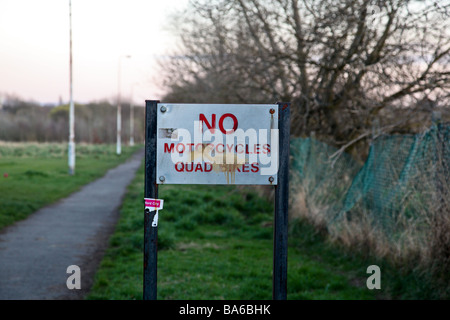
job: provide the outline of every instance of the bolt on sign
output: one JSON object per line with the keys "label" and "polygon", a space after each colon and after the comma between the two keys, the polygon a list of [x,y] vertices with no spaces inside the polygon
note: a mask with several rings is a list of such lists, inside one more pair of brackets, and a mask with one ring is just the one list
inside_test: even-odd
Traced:
{"label": "bolt on sign", "polygon": [[181,104],[161,103],[155,100],[146,100],[145,130],[146,134],[145,140],[144,241],[144,300],[155,300],[157,295],[157,248],[158,212],[162,207],[164,199],[158,199],[158,186],[165,184],[198,184],[273,185],[275,198],[274,211],[273,289],[273,299],[287,299],[287,233],[288,219],[290,107],[290,103],[264,104]]}
{"label": "bolt on sign", "polygon": [[158,104],[157,117],[157,184],[229,184],[252,185],[277,185],[278,157],[278,105],[274,104],[260,105],[224,104]]}

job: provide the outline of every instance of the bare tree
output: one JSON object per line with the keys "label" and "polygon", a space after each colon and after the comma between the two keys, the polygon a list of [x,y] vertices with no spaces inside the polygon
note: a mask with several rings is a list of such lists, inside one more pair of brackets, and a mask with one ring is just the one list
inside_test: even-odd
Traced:
{"label": "bare tree", "polygon": [[293,125],[291,131],[294,135],[306,135],[313,131],[323,139],[338,146],[351,146],[355,142],[362,142],[367,139],[375,121],[388,131],[405,130],[405,120],[412,117],[424,99],[433,101],[436,108],[448,107],[450,88],[450,1],[388,0],[384,1],[366,0],[218,0],[209,1],[193,0],[188,11],[173,19],[181,41],[177,53],[161,61],[161,65],[165,71],[165,85],[170,89],[165,100],[208,102],[262,102],[291,101],[293,108]]}

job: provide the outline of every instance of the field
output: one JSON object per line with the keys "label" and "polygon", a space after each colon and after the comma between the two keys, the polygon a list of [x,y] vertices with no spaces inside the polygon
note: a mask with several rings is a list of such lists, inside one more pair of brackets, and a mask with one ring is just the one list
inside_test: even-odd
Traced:
{"label": "field", "polygon": [[76,148],[76,164],[75,175],[71,176],[68,174],[67,153],[67,145],[59,143],[3,143],[0,146],[0,229],[26,217],[40,208],[50,204],[70,194],[89,182],[104,175],[107,170],[126,160],[138,147],[124,147],[120,156],[115,155],[115,145],[95,145],[79,144]]}
{"label": "field", "polygon": [[[232,186],[172,186],[160,186],[159,198],[164,199],[164,209],[160,211],[158,229],[158,299],[214,299],[272,299],[272,236],[273,204],[259,197],[249,189],[242,190]],[[366,289],[367,262],[350,256],[328,246],[312,228],[299,222],[291,225],[288,265],[288,299],[374,299],[381,293]],[[142,299],[143,267],[143,199],[144,173],[142,167],[129,189],[121,211],[121,218],[97,274],[89,299]]]}
{"label": "field", "polygon": [[[164,208],[159,214],[158,237],[158,299],[272,299],[273,203],[258,195],[251,187],[167,185],[159,188],[159,198],[165,199]],[[433,288],[420,273],[407,272],[369,255],[362,255],[347,248],[338,246],[303,219],[290,220],[288,258],[288,299],[338,300],[403,299],[422,299],[435,298]],[[85,184],[103,175],[109,169],[124,161],[139,147],[124,147],[121,157],[115,155],[115,145],[77,145],[76,175],[68,176],[66,144],[21,144],[1,143],[0,148],[0,229],[22,219],[44,206],[53,203],[75,191]],[[129,188],[121,209],[121,216],[87,299],[142,299],[143,267],[143,209],[144,169],[143,164]],[[374,264],[381,266],[381,290],[370,290],[366,287],[367,267]]]}

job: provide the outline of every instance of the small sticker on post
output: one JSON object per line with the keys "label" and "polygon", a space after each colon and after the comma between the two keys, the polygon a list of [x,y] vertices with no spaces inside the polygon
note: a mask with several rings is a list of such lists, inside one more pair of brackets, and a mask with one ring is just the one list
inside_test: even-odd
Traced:
{"label": "small sticker on post", "polygon": [[157,227],[158,225],[158,211],[156,211],[155,215],[154,215],[152,223],[152,227]]}
{"label": "small sticker on post", "polygon": [[155,211],[163,209],[163,204],[164,200],[160,199],[144,198],[145,209],[149,209],[149,211]]}
{"label": "small sticker on post", "polygon": [[145,211],[148,213],[154,211],[156,211],[153,216],[152,225],[152,227],[157,227],[158,223],[158,211],[164,208],[163,207],[164,200],[160,199],[144,198]]}

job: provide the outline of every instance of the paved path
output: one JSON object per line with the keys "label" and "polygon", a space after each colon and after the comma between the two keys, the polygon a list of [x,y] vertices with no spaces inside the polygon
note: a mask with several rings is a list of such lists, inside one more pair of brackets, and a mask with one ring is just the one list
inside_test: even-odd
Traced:
{"label": "paved path", "polygon": [[[88,291],[92,283],[92,278],[107,246],[109,237],[113,230],[119,215],[118,211],[127,187],[132,180],[144,157],[143,151],[136,154],[126,162],[111,170],[103,177],[85,186],[79,191],[53,205],[43,208],[26,219],[6,228],[0,232],[0,300],[81,299]],[[81,289],[68,290],[66,283],[67,279],[71,274],[65,273],[69,265],[79,265],[81,272]]]}

